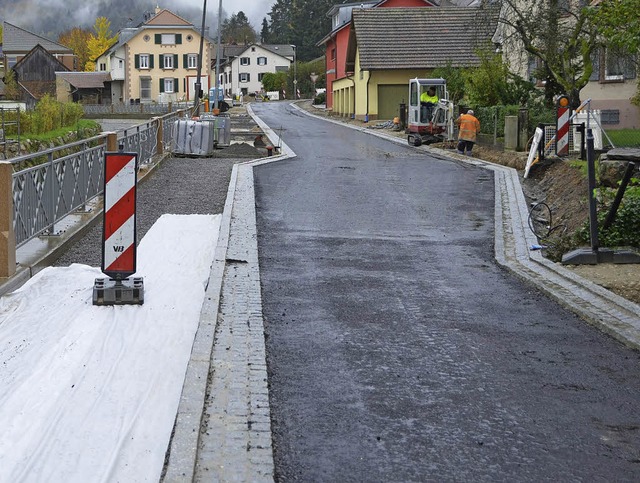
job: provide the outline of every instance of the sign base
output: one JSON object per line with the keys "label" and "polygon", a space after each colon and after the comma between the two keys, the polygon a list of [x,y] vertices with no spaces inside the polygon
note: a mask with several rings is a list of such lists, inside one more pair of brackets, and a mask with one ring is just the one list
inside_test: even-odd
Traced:
{"label": "sign base", "polygon": [[142,305],[144,302],[144,286],[142,277],[134,277],[130,279],[116,280],[108,278],[99,278],[95,279],[93,291],[93,305]]}

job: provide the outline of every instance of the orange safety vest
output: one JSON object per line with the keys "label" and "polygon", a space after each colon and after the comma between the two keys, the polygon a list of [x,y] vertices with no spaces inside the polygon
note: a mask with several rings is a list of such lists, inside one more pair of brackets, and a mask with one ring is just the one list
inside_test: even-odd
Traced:
{"label": "orange safety vest", "polygon": [[459,126],[459,140],[462,140],[476,142],[476,136],[480,131],[480,123],[478,119],[472,115],[468,114],[461,114],[455,123]]}

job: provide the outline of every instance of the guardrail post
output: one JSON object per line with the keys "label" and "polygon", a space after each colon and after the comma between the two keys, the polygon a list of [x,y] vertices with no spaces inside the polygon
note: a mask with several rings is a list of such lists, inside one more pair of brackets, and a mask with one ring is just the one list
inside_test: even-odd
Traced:
{"label": "guardrail post", "polygon": [[13,170],[12,164],[7,162],[0,162],[0,278],[8,278],[15,274],[16,270],[16,248],[15,235],[13,225],[13,184],[12,180]]}
{"label": "guardrail post", "polygon": [[157,117],[152,119],[153,122],[157,124],[156,137],[156,154],[159,155],[163,154],[163,117]]}

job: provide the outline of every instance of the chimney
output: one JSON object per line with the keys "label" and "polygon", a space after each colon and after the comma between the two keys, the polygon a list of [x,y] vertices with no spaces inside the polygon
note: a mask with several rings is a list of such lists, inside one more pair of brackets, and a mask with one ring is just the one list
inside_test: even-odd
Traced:
{"label": "chimney", "polygon": [[159,6],[158,7],[158,3],[155,8],[155,14],[158,15],[156,14],[160,13],[161,10]]}

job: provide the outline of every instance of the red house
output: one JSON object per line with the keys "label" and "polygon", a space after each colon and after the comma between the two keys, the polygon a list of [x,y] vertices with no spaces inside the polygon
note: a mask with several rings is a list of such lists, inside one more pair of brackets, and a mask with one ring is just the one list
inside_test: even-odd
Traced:
{"label": "red house", "polygon": [[[325,45],[326,79],[326,108],[331,109],[333,105],[332,85],[335,80],[342,78],[351,73],[346,72],[346,55],[350,32],[351,14],[353,9],[395,7],[417,7],[438,6],[439,2],[426,0],[372,0],[368,1],[336,5],[326,15],[332,18],[332,31],[319,42],[318,46]],[[393,36],[393,31],[387,33]]]}

